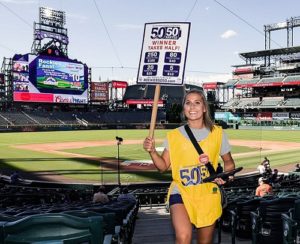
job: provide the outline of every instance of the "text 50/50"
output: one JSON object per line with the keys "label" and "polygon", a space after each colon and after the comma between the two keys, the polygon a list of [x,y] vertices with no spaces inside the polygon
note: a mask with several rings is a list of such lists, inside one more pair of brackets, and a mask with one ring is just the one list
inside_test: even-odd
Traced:
{"label": "text 50/50", "polygon": [[181,31],[180,27],[153,27],[151,33],[151,39],[176,39],[176,40],[180,38],[181,36]]}

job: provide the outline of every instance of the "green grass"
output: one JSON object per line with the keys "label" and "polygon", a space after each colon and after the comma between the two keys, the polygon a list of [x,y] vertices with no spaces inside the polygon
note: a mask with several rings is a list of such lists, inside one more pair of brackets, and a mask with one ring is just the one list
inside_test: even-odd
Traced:
{"label": "green grass", "polygon": [[[117,182],[116,169],[112,168],[107,172],[101,174],[101,164],[100,160],[75,157],[70,157],[63,155],[38,152],[13,148],[14,145],[47,143],[97,141],[104,141],[111,140],[115,142],[115,136],[123,137],[124,141],[132,139],[136,139],[143,140],[148,134],[148,130],[96,130],[78,131],[43,132],[1,133],[0,134],[0,170],[13,169],[31,172],[53,172],[53,174],[60,174],[78,180],[91,180],[109,182]],[[253,155],[237,156],[235,159],[237,166],[242,166],[246,168],[255,168],[261,162],[263,157],[266,156],[270,159],[272,167],[286,164],[299,162],[300,154],[300,150],[293,150],[283,153],[272,152],[266,155],[266,151],[260,151],[259,149],[240,146],[232,146],[232,154],[249,152]],[[300,142],[300,131],[273,131],[251,130],[226,130],[227,135],[231,139],[266,141]],[[94,147],[87,147],[76,149],[65,150],[65,152],[76,153],[98,158],[116,159],[117,155],[117,145],[112,146]],[[134,174],[127,172],[122,172],[121,178],[122,182],[141,181],[149,181],[166,180],[170,179],[170,173],[161,174],[158,172],[139,172]],[[142,148],[142,144],[134,145],[120,145],[120,156],[121,160],[131,160],[150,159],[148,154]],[[155,139],[158,140],[157,146],[161,146],[161,142],[166,136],[167,130],[155,130]]]}
{"label": "green grass", "polygon": [[230,139],[256,140],[261,141],[261,140],[270,141],[274,141],[295,142],[300,142],[300,130],[296,131],[289,131],[269,130],[225,130],[228,135]]}

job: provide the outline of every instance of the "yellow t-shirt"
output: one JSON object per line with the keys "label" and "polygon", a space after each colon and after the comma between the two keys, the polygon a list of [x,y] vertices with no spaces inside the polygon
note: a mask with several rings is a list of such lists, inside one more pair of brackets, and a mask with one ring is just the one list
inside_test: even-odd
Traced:
{"label": "yellow t-shirt", "polygon": [[[182,197],[183,201],[191,222],[193,224],[198,228],[211,225],[222,215],[221,197],[219,189],[217,185],[213,183],[202,183],[202,179],[208,177],[209,173],[207,169],[204,165],[200,165],[199,160],[199,156],[191,141],[182,134],[178,128],[169,132],[167,135],[172,172],[172,176],[173,180],[169,190],[169,195],[175,185],[176,185]],[[216,171],[222,140],[222,128],[216,125],[205,139],[200,142],[200,145],[204,153],[208,155],[211,163]]]}

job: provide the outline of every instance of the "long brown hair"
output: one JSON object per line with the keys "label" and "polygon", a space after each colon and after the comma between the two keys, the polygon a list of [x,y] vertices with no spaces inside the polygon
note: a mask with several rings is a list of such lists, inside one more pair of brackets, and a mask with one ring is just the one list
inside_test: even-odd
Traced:
{"label": "long brown hair", "polygon": [[193,89],[189,91],[188,91],[185,95],[183,99],[182,108],[183,108],[182,113],[184,118],[186,119],[185,115],[184,114],[184,105],[186,101],[187,96],[190,94],[198,94],[202,99],[206,112],[204,112],[203,120],[204,124],[205,127],[211,131],[213,130],[214,123],[211,118],[209,106],[206,98],[204,92],[200,90]]}

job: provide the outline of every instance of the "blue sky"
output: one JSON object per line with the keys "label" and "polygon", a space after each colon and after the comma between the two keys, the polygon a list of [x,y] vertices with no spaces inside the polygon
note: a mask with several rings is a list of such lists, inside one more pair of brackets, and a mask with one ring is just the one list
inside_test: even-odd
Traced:
{"label": "blue sky", "polygon": [[[147,1],[143,0],[0,0],[0,27],[1,31],[0,46],[0,58],[2,63],[3,57],[11,57],[16,53],[24,54],[30,52],[33,39],[33,21],[38,22],[38,10],[40,6],[66,11],[66,26],[68,30],[70,42],[68,52],[70,58],[76,58],[92,68],[92,81],[98,81],[100,77],[103,82],[109,79],[125,80],[133,83],[136,78],[139,59],[142,43],[144,23],[163,21],[191,21],[191,28],[185,75],[187,83],[193,83],[215,81],[226,81],[231,75],[232,65],[244,63],[237,53],[264,49],[263,25],[282,22],[291,17],[299,16],[300,1],[294,0],[253,0],[249,1],[241,0],[160,0]],[[286,47],[286,30],[272,32],[272,39],[282,47]],[[294,45],[300,45],[300,33],[299,28],[294,31]],[[95,2],[101,12],[102,22],[96,7]],[[280,48],[276,44],[272,43],[271,48]]]}

